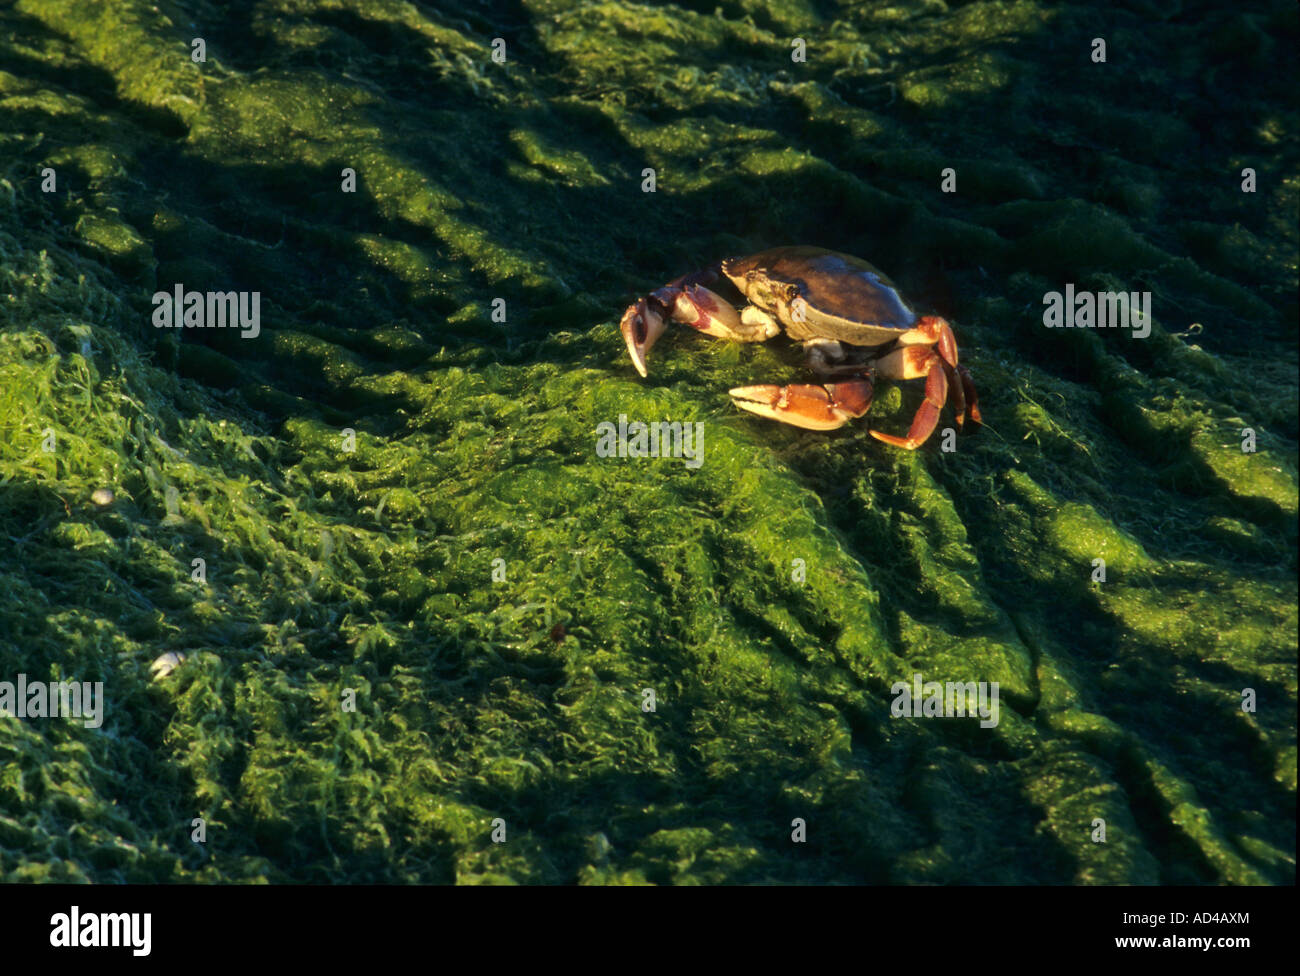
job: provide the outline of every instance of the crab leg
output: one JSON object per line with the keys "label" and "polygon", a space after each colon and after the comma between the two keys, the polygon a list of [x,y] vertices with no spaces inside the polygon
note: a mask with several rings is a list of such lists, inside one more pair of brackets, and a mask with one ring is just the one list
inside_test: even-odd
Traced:
{"label": "crab leg", "polygon": [[[971,374],[966,367],[958,365],[954,368],[960,380],[959,386],[963,392],[963,398],[965,406],[964,412],[967,418],[977,424],[982,424],[982,417],[979,409],[977,393]],[[962,426],[962,415],[958,414],[958,426]]]}
{"label": "crab leg", "polygon": [[[904,379],[926,376],[925,400],[917,410],[906,439],[873,430],[869,431],[872,436],[884,442],[904,449],[913,450],[929,437],[937,425],[940,413],[947,400],[949,391],[948,370],[937,353],[923,347],[906,347],[880,360],[882,374]],[[890,368],[896,364],[889,362],[902,353],[902,375],[894,374]]]}
{"label": "crab leg", "polygon": [[833,430],[867,413],[872,400],[873,384],[868,377],[864,376],[856,380],[823,385],[794,384],[783,387],[774,385],[759,385],[736,388],[729,391],[738,407],[763,417],[810,430]]}
{"label": "crab leg", "polygon": [[959,364],[956,340],[948,323],[941,318],[927,316],[920,319],[915,327],[900,335],[895,350],[875,361],[880,375],[895,379],[927,378],[926,398],[914,417],[908,436],[900,438],[871,431],[879,440],[912,450],[929,437],[937,425],[939,412],[951,394],[958,429],[962,428],[966,419],[982,423],[975,387],[968,370]]}
{"label": "crab leg", "polygon": [[958,429],[962,428],[965,420],[969,419],[976,423],[982,423],[975,387],[969,371],[959,364],[956,340],[951,328],[945,320],[935,317],[923,317],[918,323],[917,327],[900,337],[899,344],[909,344],[909,338],[916,336],[926,343],[933,342],[948,378]]}

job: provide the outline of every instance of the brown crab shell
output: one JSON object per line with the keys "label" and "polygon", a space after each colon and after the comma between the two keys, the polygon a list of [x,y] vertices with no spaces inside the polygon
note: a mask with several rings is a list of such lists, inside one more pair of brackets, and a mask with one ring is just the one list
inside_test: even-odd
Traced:
{"label": "brown crab shell", "polygon": [[721,271],[753,305],[773,314],[792,340],[827,338],[863,347],[883,345],[897,338],[900,333],[913,327],[918,317],[890,279],[871,264],[851,255],[809,246],[785,246],[722,262]]}

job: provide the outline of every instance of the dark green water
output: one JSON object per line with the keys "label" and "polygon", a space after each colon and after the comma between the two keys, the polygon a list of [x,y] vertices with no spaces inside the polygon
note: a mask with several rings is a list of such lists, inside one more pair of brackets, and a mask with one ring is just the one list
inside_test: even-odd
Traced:
{"label": "dark green water", "polygon": [[[409,3],[392,0],[20,1],[0,5],[0,679],[104,681],[104,724],[0,716],[0,878],[12,881],[1295,883],[1298,144],[1297,15],[1293,4],[971,2]],[[637,378],[615,325],[630,298],[718,257],[803,242],[859,254],[888,271],[922,310],[948,315],[979,389],[986,430],[909,454],[877,443],[867,427],[902,433],[921,399],[920,383],[883,385],[869,419],[829,435],[786,428],[736,411],[728,387],[807,376],[789,342],[731,346],[673,327]],[[175,286],[261,293],[261,334],[153,329],[151,297]],[[1152,334],[1043,327],[1044,293],[1078,288],[1151,292]],[[999,682],[1000,722],[890,717],[891,686],[918,672],[927,680]],[[620,418],[703,422],[703,461],[598,458],[596,426]],[[188,656],[171,677],[153,681],[149,664],[168,651]],[[357,193],[339,192],[344,167],[357,171]]]}

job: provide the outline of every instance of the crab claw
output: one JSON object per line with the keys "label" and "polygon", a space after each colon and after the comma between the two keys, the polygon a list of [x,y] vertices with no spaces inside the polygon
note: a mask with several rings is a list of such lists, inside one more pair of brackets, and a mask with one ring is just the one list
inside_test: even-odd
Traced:
{"label": "crab claw", "polygon": [[866,414],[871,405],[873,386],[869,378],[864,377],[853,381],[822,385],[759,385],[736,388],[729,391],[737,406],[752,413],[798,427],[814,430],[834,430]]}
{"label": "crab claw", "polygon": [[636,369],[643,378],[647,375],[646,358],[650,349],[665,330],[665,323],[662,315],[649,304],[643,297],[627,308],[620,322],[620,329],[624,337],[630,357]]}

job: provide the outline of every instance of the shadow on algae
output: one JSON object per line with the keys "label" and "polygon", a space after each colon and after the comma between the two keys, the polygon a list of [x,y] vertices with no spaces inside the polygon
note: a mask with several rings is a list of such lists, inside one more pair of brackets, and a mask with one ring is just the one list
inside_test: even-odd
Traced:
{"label": "shadow on algae", "polygon": [[[0,20],[0,681],[103,681],[104,723],[0,717],[0,877],[7,881],[1187,883],[1295,883],[1297,414],[1297,20],[1289,2],[1248,13],[1194,1],[1106,6],[1107,63],[1090,60],[1099,17],[1087,4],[697,0],[681,4],[509,2],[16,0]],[[758,420],[731,406],[728,387],[805,376],[788,341],[738,347],[672,329],[639,379],[615,326],[634,296],[719,257],[786,243],[815,243],[872,259],[923,309],[949,316],[980,391],[986,428],[944,450],[895,451],[869,438],[867,421],[822,435]],[[151,294],[174,287],[261,293],[261,335],[153,329]],[[1065,286],[1152,293],[1152,334],[1043,328],[1043,295]],[[703,463],[597,458],[595,426],[619,417],[704,423]],[[1000,683],[1000,722],[890,717],[891,686],[923,679]],[[869,425],[901,433],[920,400],[920,383],[884,385]],[[150,663],[168,651],[187,656],[173,675],[153,681]],[[356,169],[358,193],[339,192],[344,167]],[[792,819],[807,820],[807,843],[791,844]]]}

